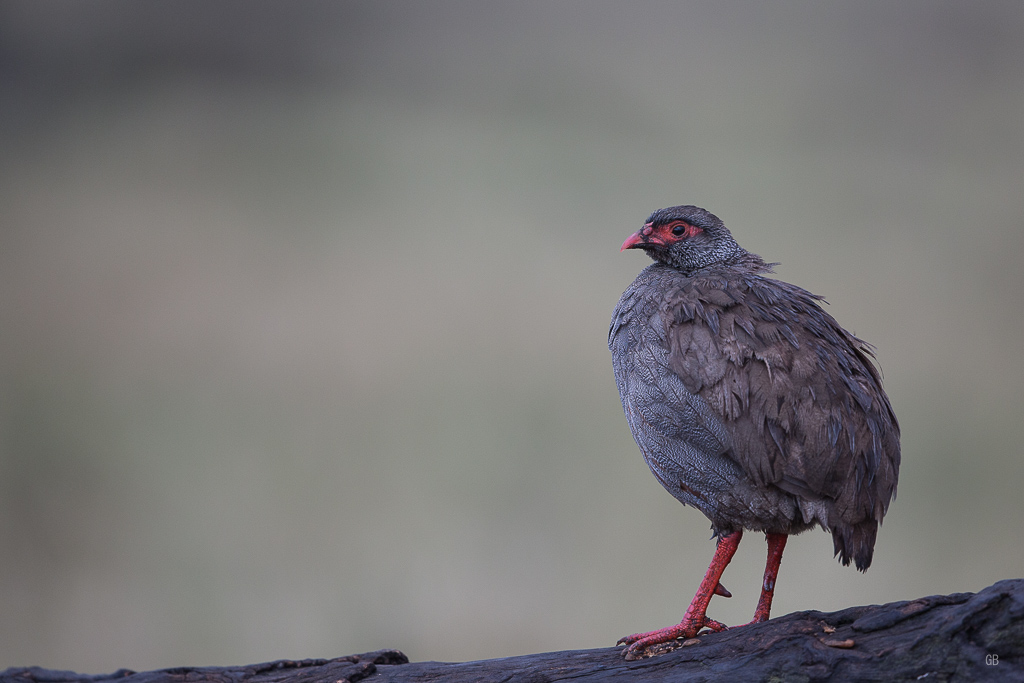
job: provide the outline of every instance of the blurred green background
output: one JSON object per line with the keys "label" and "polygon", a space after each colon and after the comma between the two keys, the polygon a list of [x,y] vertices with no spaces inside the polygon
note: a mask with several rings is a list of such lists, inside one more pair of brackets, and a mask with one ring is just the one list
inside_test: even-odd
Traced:
{"label": "blurred green background", "polygon": [[[671,498],[648,472],[623,418],[606,347],[607,321],[620,293],[648,260],[618,247],[653,209],[685,202],[721,215],[743,246],[780,265],[777,276],[824,295],[840,322],[874,344],[904,434],[901,482],[866,575],[837,565],[829,536],[817,530],[790,540],[778,585],[775,614],[978,589],[1024,573],[1024,475],[1019,438],[1024,401],[1024,317],[1024,4],[1017,2],[286,2],[23,2],[0,3],[0,667],[34,664],[89,672],[334,656],[394,646],[416,659],[465,660],[558,649],[611,646],[621,635],[678,622],[712,555],[708,521]],[[764,563],[764,538],[749,533],[724,579],[735,598],[714,600],[710,614],[729,624],[751,616]]]}

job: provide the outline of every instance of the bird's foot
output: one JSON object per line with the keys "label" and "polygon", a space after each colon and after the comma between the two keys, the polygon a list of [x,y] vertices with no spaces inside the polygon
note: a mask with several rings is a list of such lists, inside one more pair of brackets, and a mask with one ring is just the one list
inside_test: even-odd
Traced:
{"label": "bird's foot", "polygon": [[743,624],[735,625],[737,626],[728,627],[730,630],[743,627],[765,622],[769,620],[769,617],[767,613],[762,614],[756,611],[752,620]]}
{"label": "bird's foot", "polygon": [[626,659],[638,659],[644,651],[652,646],[673,641],[680,638],[690,639],[695,637],[705,628],[712,632],[719,632],[727,629],[726,625],[703,615],[698,618],[685,617],[683,621],[677,625],[649,632],[634,634],[621,638],[616,645],[628,645],[623,654]]}

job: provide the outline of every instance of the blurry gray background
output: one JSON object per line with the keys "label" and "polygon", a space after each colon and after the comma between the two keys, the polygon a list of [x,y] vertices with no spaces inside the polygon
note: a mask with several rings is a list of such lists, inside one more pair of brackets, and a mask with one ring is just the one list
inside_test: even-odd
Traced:
{"label": "blurry gray background", "polygon": [[[463,660],[558,649],[610,646],[622,635],[678,622],[712,555],[708,521],[670,498],[648,472],[622,416],[606,346],[607,321],[620,293],[648,260],[618,247],[654,208],[694,202],[720,215],[745,247],[780,265],[777,276],[824,295],[842,324],[874,344],[904,434],[901,483],[867,575],[837,565],[829,536],[817,530],[790,540],[778,585],[775,614],[970,590],[1024,573],[1024,475],[1019,438],[1024,401],[1024,268],[1024,4],[1017,2],[427,2],[24,2],[0,3],[0,666],[33,664],[91,672],[331,656],[395,646],[415,659]],[[749,533],[723,581],[736,597],[712,602],[711,616],[738,624],[752,615],[764,561],[764,537]]]}

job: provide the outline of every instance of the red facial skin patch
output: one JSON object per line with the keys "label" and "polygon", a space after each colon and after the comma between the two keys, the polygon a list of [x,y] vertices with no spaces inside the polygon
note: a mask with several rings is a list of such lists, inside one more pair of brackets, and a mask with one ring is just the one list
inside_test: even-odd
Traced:
{"label": "red facial skin patch", "polygon": [[[692,238],[704,231],[700,228],[684,221],[675,221],[655,227],[650,223],[646,224],[639,230],[628,238],[623,244],[620,251],[633,248],[641,248],[647,245],[655,245],[665,247],[682,240]],[[675,234],[676,230],[680,234]]]}

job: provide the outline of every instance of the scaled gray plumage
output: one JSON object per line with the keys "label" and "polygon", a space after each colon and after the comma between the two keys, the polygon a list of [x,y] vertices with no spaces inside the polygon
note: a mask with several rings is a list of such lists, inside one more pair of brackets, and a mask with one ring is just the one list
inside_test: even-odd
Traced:
{"label": "scaled gray plumage", "polygon": [[680,501],[703,511],[718,536],[744,529],[795,535],[817,524],[831,532],[839,559],[864,571],[871,563],[877,528],[895,494],[900,460],[899,429],[867,344],[845,330],[819,304],[820,298],[796,286],[767,277],[771,268],[758,256],[741,249],[719,218],[696,206],[678,206],[656,212],[622,248],[643,248],[654,260],[624,292],[614,312],[608,336],[614,371],[627,421],[647,464],[663,486]]}

